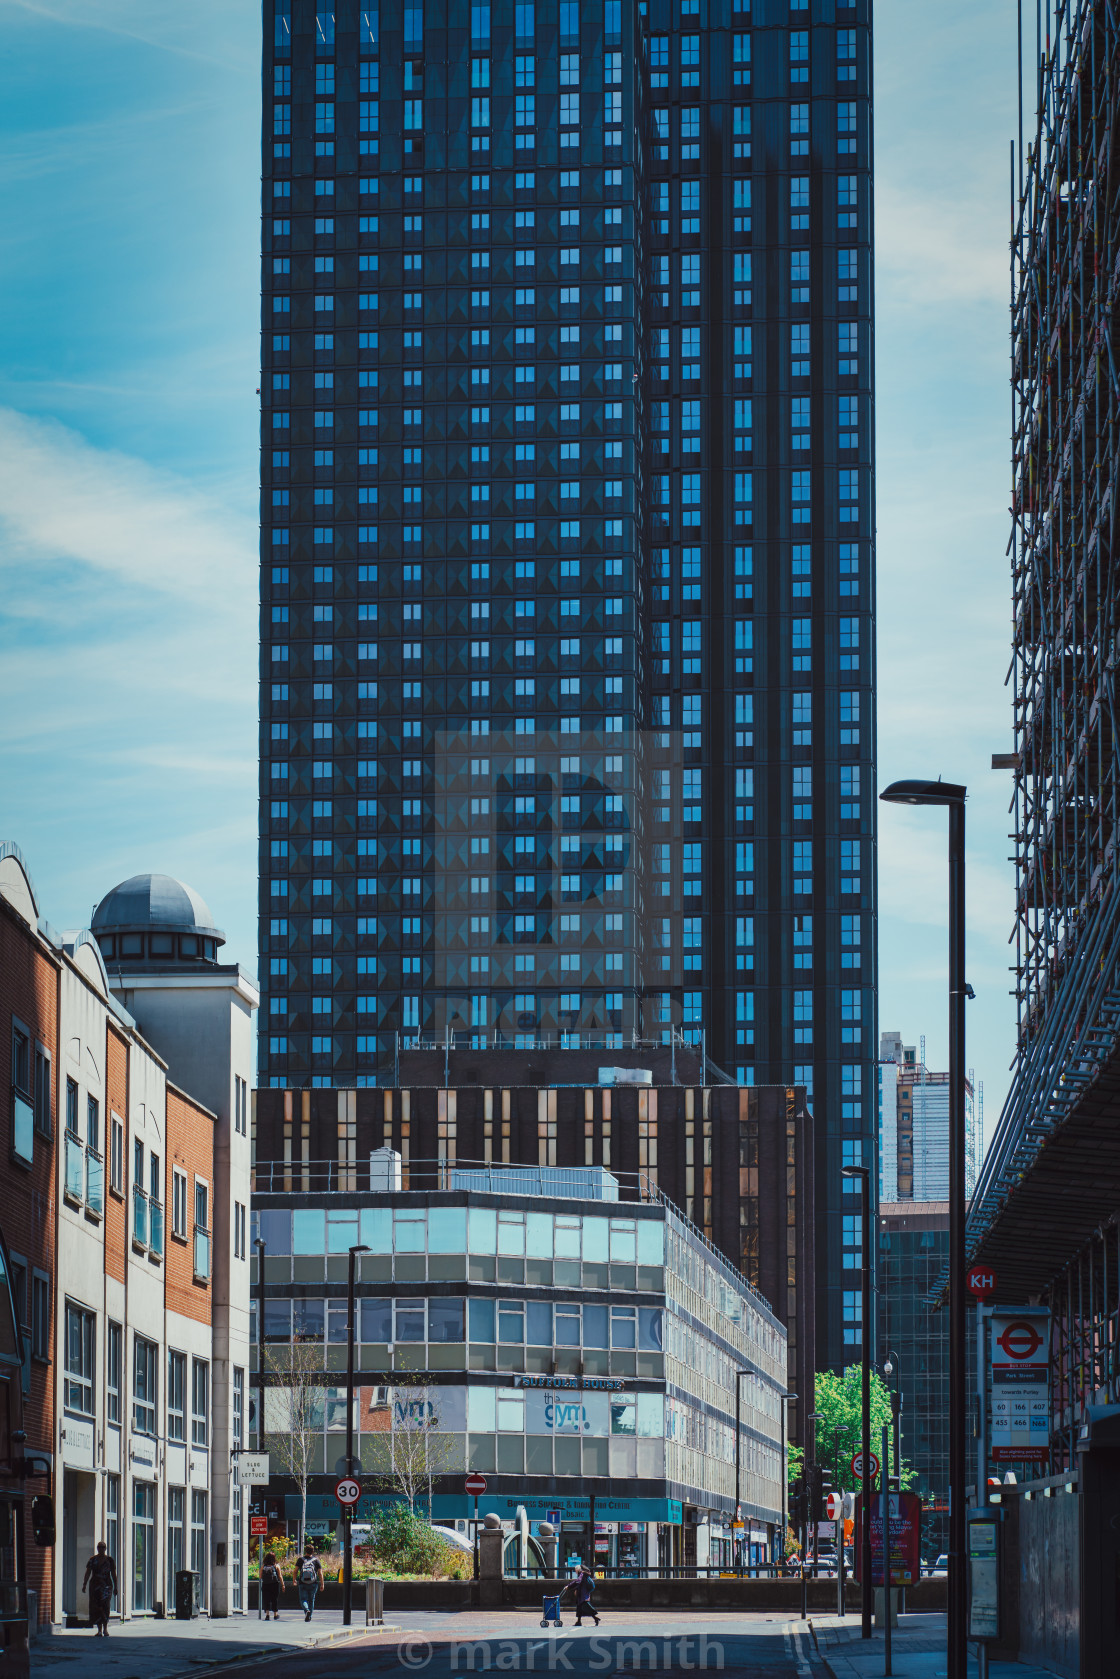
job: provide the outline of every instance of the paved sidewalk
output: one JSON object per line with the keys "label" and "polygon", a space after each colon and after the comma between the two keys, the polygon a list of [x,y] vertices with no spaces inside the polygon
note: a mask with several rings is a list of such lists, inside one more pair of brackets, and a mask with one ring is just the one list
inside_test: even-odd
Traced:
{"label": "paved sidewalk", "polygon": [[[110,1622],[110,1637],[101,1639],[88,1629],[58,1630],[38,1637],[31,1645],[31,1673],[51,1674],[57,1679],[73,1673],[75,1679],[176,1679],[182,1675],[199,1675],[210,1667],[257,1660],[271,1654],[341,1644],[366,1633],[363,1604],[353,1612],[351,1628],[343,1628],[341,1610],[319,1611],[308,1624],[297,1606],[278,1622],[258,1620],[256,1613],[212,1620],[204,1616],[190,1622],[144,1618]],[[392,1636],[400,1632],[396,1624],[385,1629]]]}
{"label": "paved sidewalk", "polygon": [[[814,1615],[810,1618],[817,1649],[834,1679],[879,1679],[885,1672],[884,1631],[876,1627],[871,1640],[863,1641],[858,1610],[843,1617]],[[947,1679],[947,1619],[944,1613],[902,1615],[892,1634],[892,1673],[895,1679]],[[1054,1679],[1054,1675],[1040,1668],[1012,1662],[992,1661],[989,1665],[990,1679]],[[978,1674],[975,1644],[969,1646],[969,1675]]]}

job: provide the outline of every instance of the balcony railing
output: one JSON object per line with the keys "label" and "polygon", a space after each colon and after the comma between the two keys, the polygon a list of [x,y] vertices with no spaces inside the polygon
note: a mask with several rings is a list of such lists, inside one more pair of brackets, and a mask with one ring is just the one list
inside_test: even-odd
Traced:
{"label": "balcony railing", "polygon": [[210,1278],[210,1248],[211,1240],[210,1233],[202,1227],[196,1226],[194,1232],[194,1276],[199,1279],[205,1280]]}
{"label": "balcony railing", "polygon": [[149,1206],[150,1234],[149,1250],[151,1254],[162,1257],[164,1249],[164,1209],[159,1203],[152,1201]]}
{"label": "balcony railing", "polygon": [[67,1133],[65,1140],[64,1163],[64,1188],[66,1196],[80,1203],[83,1198],[85,1167],[85,1157],[84,1148],[79,1138]]}
{"label": "balcony railing", "polygon": [[144,1248],[148,1245],[148,1206],[147,1197],[141,1188],[133,1187],[133,1241]]}
{"label": "balcony railing", "polygon": [[85,1152],[85,1195],[87,1210],[99,1216],[104,1212],[104,1166],[101,1154],[94,1148],[87,1146]]}

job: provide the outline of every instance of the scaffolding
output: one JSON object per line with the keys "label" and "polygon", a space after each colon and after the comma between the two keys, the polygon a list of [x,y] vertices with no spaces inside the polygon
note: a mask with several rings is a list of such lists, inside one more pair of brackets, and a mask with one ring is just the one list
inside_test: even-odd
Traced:
{"label": "scaffolding", "polygon": [[1120,598],[1115,563],[1120,537],[1116,506],[1120,468],[1120,15],[1107,0],[1040,1],[1037,13],[1037,127],[1024,156],[1022,123],[1011,166],[1012,462],[1013,679],[1016,777],[1013,803],[1017,875],[1015,946],[1018,1054],[1013,1083],[995,1135],[980,1170],[969,1213],[969,1248],[974,1252],[1049,1142],[1116,1054],[1120,1027],[1120,898],[1117,850],[1119,776],[1116,676],[1120,653]]}

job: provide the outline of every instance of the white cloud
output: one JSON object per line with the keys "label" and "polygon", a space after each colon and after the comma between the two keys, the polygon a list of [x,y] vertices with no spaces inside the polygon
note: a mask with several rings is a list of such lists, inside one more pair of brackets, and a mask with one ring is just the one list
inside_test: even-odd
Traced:
{"label": "white cloud", "polygon": [[211,899],[224,898],[222,916],[243,964],[253,967],[256,808],[257,566],[255,525],[191,484],[118,451],[101,450],[68,429],[0,409],[0,702],[6,722],[0,744],[0,786],[4,787],[2,833],[24,845],[44,891],[44,912],[59,924],[83,923],[93,903],[123,875],[150,868],[180,874]]}
{"label": "white cloud", "polygon": [[122,453],[96,449],[78,434],[54,422],[32,419],[8,409],[0,411],[0,526],[7,537],[0,549],[0,566],[16,583],[30,562],[72,562],[126,588],[154,591],[196,602],[221,600],[238,578],[256,584],[255,533],[244,519],[215,504],[190,485]]}

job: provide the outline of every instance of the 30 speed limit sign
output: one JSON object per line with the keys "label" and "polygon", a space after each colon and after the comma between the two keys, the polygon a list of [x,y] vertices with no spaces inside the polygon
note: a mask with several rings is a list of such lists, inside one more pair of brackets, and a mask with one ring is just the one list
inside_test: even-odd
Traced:
{"label": "30 speed limit sign", "polygon": [[343,1506],[353,1506],[359,1502],[361,1495],[361,1486],[354,1478],[343,1478],[336,1484],[335,1493],[339,1504]]}

